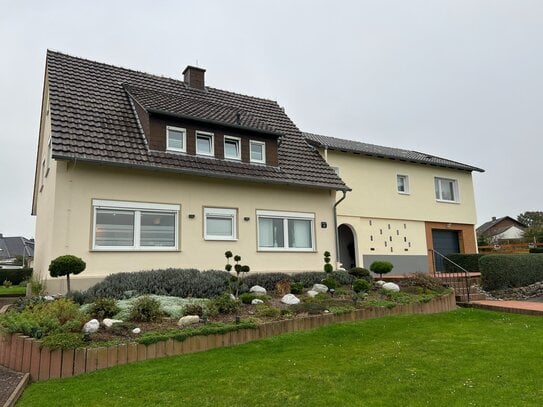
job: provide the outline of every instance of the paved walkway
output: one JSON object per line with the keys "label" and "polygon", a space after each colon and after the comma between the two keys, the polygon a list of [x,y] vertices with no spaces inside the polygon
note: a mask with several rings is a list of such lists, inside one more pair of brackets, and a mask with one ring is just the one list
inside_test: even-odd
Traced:
{"label": "paved walkway", "polygon": [[0,365],[0,406],[4,406],[5,404],[10,398],[25,375],[24,373],[19,373],[6,368]]}
{"label": "paved walkway", "polygon": [[472,307],[478,308],[507,312],[531,315],[536,315],[543,316],[543,302],[515,301],[484,300],[480,301],[474,301],[470,303]]}

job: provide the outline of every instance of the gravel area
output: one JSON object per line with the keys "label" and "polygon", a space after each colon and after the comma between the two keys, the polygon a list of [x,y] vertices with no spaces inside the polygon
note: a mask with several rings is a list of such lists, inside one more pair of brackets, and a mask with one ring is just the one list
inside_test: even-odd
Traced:
{"label": "gravel area", "polygon": [[8,399],[11,395],[25,374],[21,373],[15,372],[0,365],[0,406],[3,406]]}

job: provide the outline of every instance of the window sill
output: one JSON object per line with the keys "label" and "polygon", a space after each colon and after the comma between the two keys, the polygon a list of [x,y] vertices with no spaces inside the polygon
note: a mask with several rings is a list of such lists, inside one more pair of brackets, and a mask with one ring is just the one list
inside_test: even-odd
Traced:
{"label": "window sill", "polygon": [[403,195],[411,195],[410,192],[407,192],[397,191],[398,194]]}
{"label": "window sill", "polygon": [[316,250],[312,248],[308,249],[296,249],[276,248],[258,248],[257,251],[258,252],[281,253],[314,253],[318,252]]}
{"label": "window sill", "polygon": [[461,203],[460,201],[456,201],[444,200],[436,199],[436,202],[441,203],[455,204],[459,204]]}
{"label": "window sill", "polygon": [[127,248],[117,247],[112,247],[108,248],[92,248],[89,252],[180,252],[181,250],[177,248],[159,247],[136,248],[132,248],[126,247]]}
{"label": "window sill", "polygon": [[187,153],[186,150],[181,150],[169,149],[164,150],[168,153],[179,154],[185,154]]}
{"label": "window sill", "polygon": [[204,240],[207,241],[228,241],[235,242],[239,240],[236,238],[228,238],[210,237],[205,237]]}

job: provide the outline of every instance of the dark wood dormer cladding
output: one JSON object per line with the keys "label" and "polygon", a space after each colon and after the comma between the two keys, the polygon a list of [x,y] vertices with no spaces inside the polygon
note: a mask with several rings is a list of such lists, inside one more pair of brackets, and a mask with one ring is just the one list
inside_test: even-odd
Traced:
{"label": "dark wood dormer cladding", "polygon": [[186,153],[178,153],[182,154],[196,155],[196,133],[199,131],[206,133],[212,133],[214,142],[214,157],[204,156],[201,157],[225,160],[224,151],[224,140],[225,136],[236,137],[240,139],[241,143],[241,162],[246,163],[251,163],[250,158],[250,141],[256,141],[265,143],[266,161],[265,165],[272,166],[278,166],[278,136],[276,135],[254,132],[249,130],[232,128],[226,126],[205,124],[194,120],[183,120],[169,117],[165,115],[149,114],[142,109],[140,111],[136,108],[138,116],[147,116],[145,120],[139,119],[147,139],[150,150],[167,151],[167,127],[170,126],[178,128],[182,128],[186,130]]}

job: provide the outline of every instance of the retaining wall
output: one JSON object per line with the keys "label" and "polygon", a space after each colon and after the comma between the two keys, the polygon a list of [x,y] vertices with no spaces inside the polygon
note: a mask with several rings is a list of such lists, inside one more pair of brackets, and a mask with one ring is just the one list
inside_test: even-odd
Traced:
{"label": "retaining wall", "polygon": [[264,323],[255,328],[245,329],[218,335],[198,336],[190,337],[181,342],[172,339],[148,345],[132,343],[106,347],[96,347],[65,350],[51,349],[42,345],[41,341],[18,334],[4,334],[0,336],[0,364],[16,371],[30,373],[32,381],[38,381],[73,376],[119,365],[163,357],[203,351],[215,348],[240,344],[284,333],[316,328],[333,324],[403,314],[428,314],[449,311],[456,308],[454,294],[437,298],[427,303],[399,305],[393,308],[377,308],[361,309],[345,314],[331,314],[312,316],[302,318]]}

